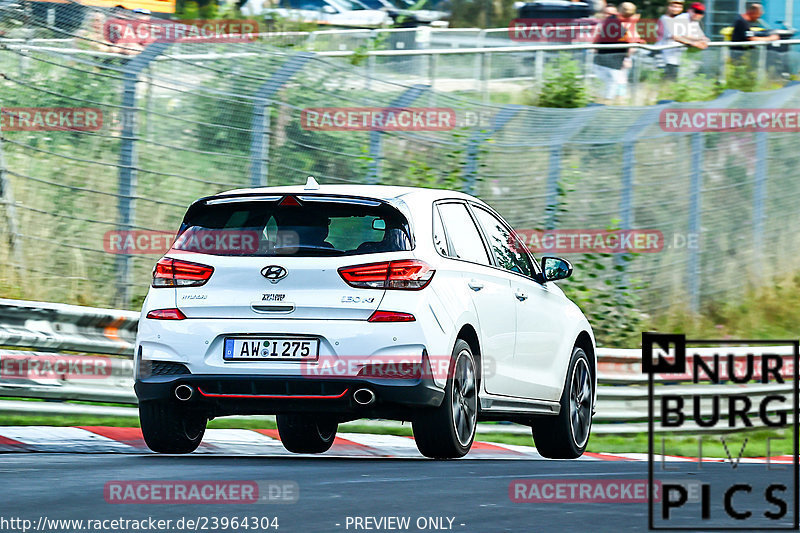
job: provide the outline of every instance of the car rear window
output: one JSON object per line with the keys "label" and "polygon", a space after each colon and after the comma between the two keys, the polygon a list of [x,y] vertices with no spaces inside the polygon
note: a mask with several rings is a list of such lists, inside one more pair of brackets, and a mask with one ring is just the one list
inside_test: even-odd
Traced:
{"label": "car rear window", "polygon": [[187,213],[172,250],[200,252],[216,255],[263,256],[324,256],[365,254],[408,250],[412,248],[408,222],[399,210],[383,202],[348,198],[319,199],[311,197],[293,197],[264,200],[246,199],[213,199],[193,205]]}

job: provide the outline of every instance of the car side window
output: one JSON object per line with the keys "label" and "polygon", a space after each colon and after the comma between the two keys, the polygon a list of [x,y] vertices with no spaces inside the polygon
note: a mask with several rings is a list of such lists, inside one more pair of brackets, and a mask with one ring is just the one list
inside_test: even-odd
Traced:
{"label": "car side window", "polygon": [[490,262],[479,232],[465,205],[460,203],[438,204],[441,217],[456,258],[489,266]]}
{"label": "car side window", "polygon": [[310,10],[317,11],[322,9],[326,4],[323,0],[289,0],[291,7],[295,9]]}
{"label": "car side window", "polygon": [[441,216],[437,206],[434,206],[433,213],[433,240],[434,246],[438,253],[444,256],[451,256],[448,247],[443,225],[441,220]]}
{"label": "car side window", "polygon": [[521,245],[516,237],[495,215],[479,207],[475,207],[474,211],[480,224],[485,231],[491,249],[498,263],[503,268],[532,278],[534,271],[529,256],[524,250],[520,249]]}

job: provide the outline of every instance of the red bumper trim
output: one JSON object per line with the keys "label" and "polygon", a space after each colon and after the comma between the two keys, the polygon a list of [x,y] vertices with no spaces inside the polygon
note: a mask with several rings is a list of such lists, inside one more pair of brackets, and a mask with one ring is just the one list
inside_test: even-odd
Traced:
{"label": "red bumper trim", "polygon": [[337,395],[259,395],[237,394],[221,394],[204,392],[201,388],[198,387],[198,391],[202,396],[214,398],[238,398],[261,399],[339,399],[344,397],[348,393],[349,388],[344,390],[341,394]]}

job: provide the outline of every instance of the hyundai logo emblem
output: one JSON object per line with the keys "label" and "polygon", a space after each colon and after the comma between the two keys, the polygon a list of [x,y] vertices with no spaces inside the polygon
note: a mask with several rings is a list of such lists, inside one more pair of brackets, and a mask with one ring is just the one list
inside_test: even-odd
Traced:
{"label": "hyundai logo emblem", "polygon": [[263,276],[272,283],[276,283],[282,279],[287,276],[288,272],[285,268],[277,265],[271,265],[264,267],[261,271],[262,276]]}

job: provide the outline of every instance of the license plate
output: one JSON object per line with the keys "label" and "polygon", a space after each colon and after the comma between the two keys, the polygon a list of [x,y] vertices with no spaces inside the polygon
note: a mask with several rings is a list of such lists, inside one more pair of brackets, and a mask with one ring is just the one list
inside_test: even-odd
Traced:
{"label": "license plate", "polygon": [[250,337],[246,338],[226,338],[224,344],[223,360],[289,360],[294,361],[317,360],[319,351],[319,340],[308,338],[273,338],[267,337],[259,338]]}

